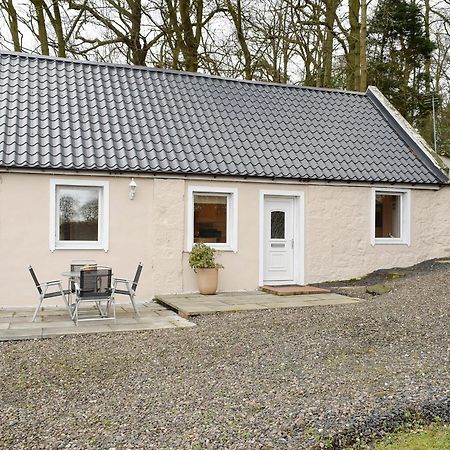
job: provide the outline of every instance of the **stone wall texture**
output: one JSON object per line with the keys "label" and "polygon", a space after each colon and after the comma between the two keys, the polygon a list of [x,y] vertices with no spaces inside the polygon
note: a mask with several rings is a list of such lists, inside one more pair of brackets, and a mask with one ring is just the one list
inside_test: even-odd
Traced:
{"label": "stone wall texture", "polygon": [[[187,191],[189,186],[233,187],[238,189],[238,252],[223,252],[219,259],[225,267],[220,273],[219,290],[253,290],[259,287],[259,225],[260,191],[286,191],[303,192],[305,201],[304,213],[305,223],[303,234],[305,252],[303,264],[306,283],[351,278],[382,268],[411,265],[426,259],[450,256],[450,186],[437,190],[411,189],[411,245],[371,245],[371,186],[263,183],[246,181],[222,181],[135,177],[138,186],[134,201],[128,198],[129,177],[87,177],[71,175],[0,173],[0,307],[32,306],[36,304],[36,291],[27,269],[27,264],[33,264],[40,281],[59,279],[73,259],[94,259],[100,264],[113,267],[115,276],[132,278],[138,262],[143,261],[144,268],[138,292],[138,300],[150,300],[155,293],[171,293],[192,292],[197,290],[195,275],[188,264],[186,225],[187,217]],[[50,196],[50,179],[91,179],[108,180],[110,185],[109,250],[49,250]]]}

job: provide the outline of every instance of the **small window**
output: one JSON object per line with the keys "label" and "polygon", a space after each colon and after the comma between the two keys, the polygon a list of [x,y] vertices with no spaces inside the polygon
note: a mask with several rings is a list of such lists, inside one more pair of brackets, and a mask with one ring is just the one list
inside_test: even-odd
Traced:
{"label": "small window", "polygon": [[393,243],[394,244],[409,244],[409,191],[403,190],[396,191],[388,189],[376,189],[374,192],[374,207],[373,227],[372,244],[378,243],[385,244]]}
{"label": "small window", "polygon": [[272,211],[271,214],[271,239],[285,239],[285,212],[283,211]]}
{"label": "small window", "polygon": [[188,224],[187,230],[188,236],[188,249],[189,251],[194,243],[204,243],[221,250],[231,250],[236,251],[237,231],[237,216],[236,205],[237,193],[236,189],[193,187],[189,189]]}
{"label": "small window", "polygon": [[377,193],[376,197],[375,236],[377,238],[401,238],[401,196],[397,194],[385,194]]}
{"label": "small window", "polygon": [[78,182],[71,180],[52,180],[51,193],[52,210],[50,244],[50,249],[102,249],[107,250],[108,232],[108,182]]}
{"label": "small window", "polygon": [[227,241],[227,211],[228,195],[216,195],[194,194],[194,243],[202,242],[207,243],[218,243],[225,244]]}

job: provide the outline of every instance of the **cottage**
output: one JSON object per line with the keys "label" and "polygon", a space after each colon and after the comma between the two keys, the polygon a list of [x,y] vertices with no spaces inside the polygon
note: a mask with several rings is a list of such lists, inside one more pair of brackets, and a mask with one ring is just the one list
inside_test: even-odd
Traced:
{"label": "cottage", "polygon": [[236,80],[198,74],[3,52],[0,56],[0,287],[0,306],[34,306],[34,287],[25,268],[32,263],[42,279],[57,279],[73,259],[92,259],[112,267],[117,274],[131,276],[138,261],[145,263],[139,295],[148,299],[156,293],[176,293],[197,291],[195,276],[188,265],[188,253],[194,242],[204,242],[222,251],[219,290],[252,290],[263,284],[302,284],[361,275],[378,268],[412,264],[428,258],[447,256],[450,252],[450,186],[445,172],[422,139],[416,134],[375,87],[361,93]]}

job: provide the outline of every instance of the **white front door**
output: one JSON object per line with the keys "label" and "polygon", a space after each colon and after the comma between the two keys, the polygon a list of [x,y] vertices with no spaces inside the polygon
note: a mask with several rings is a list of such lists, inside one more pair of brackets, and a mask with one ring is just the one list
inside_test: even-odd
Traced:
{"label": "white front door", "polygon": [[264,196],[264,284],[294,284],[294,222],[295,200],[293,197],[270,196]]}

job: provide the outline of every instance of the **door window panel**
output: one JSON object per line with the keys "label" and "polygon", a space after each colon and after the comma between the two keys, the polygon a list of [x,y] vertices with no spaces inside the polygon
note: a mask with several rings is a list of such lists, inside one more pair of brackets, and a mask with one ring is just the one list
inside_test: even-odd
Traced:
{"label": "door window panel", "polygon": [[285,239],[285,211],[271,211],[271,239]]}

